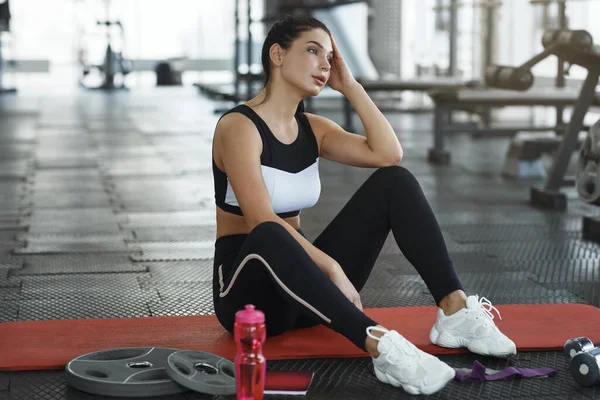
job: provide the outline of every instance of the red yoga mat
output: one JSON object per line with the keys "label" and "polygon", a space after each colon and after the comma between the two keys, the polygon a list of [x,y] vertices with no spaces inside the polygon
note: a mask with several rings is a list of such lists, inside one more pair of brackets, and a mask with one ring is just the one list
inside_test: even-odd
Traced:
{"label": "red yoga mat", "polygon": [[[61,369],[72,359],[90,352],[115,348],[152,346],[207,351],[232,360],[237,349],[231,335],[221,327],[214,315],[206,316],[133,318],[129,319],[93,319],[10,322],[0,324],[0,371],[13,371]],[[561,350],[568,337],[586,336],[594,342],[600,341],[600,309],[583,304],[543,304],[539,305],[497,305],[503,320],[495,319],[499,328],[515,342],[519,351]],[[267,360],[338,357],[364,357],[369,356],[342,336],[322,325],[310,328],[295,330],[267,339],[264,350]],[[390,329],[395,329],[421,349],[433,354],[457,354],[468,350],[441,348],[430,343],[429,332],[436,318],[436,307],[422,307],[383,308],[365,309],[365,313],[380,324]]]}

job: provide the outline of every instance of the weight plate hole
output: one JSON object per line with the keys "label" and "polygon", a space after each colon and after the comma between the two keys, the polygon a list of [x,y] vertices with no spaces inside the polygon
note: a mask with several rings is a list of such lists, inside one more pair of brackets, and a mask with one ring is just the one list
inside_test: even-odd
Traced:
{"label": "weight plate hole", "polygon": [[215,375],[219,372],[217,368],[209,364],[203,363],[197,363],[193,366],[196,370],[205,374],[211,375]]}
{"label": "weight plate hole", "polygon": [[132,368],[137,368],[141,369],[146,368],[150,368],[154,365],[153,364],[147,361],[144,361],[140,362],[132,362],[127,364],[127,367]]}

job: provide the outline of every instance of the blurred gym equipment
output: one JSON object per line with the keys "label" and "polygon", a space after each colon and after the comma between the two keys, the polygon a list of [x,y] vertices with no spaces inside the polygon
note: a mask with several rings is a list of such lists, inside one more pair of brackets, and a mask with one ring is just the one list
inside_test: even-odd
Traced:
{"label": "blurred gym equipment", "polygon": [[[106,38],[106,46],[104,58],[101,64],[91,65],[84,60],[80,60],[82,64],[82,74],[81,85],[89,89],[106,90],[127,89],[124,83],[125,78],[132,70],[132,64],[130,60],[125,59],[123,55],[124,41],[124,29],[122,23],[118,20],[110,20],[110,0],[105,0],[105,8],[106,20],[97,20],[97,25],[105,28]],[[94,69],[98,71],[102,77],[102,83],[98,86],[89,86],[85,84],[85,78]],[[117,28],[118,33],[121,43],[121,51],[115,51],[115,40],[111,32],[113,27]],[[120,78],[117,84],[116,77]]]}
{"label": "blurred gym equipment", "polygon": [[11,93],[16,93],[16,88],[10,88],[4,87],[4,83],[3,81],[5,70],[5,66],[6,62],[3,56],[2,49],[2,45],[3,33],[10,33],[10,21],[11,17],[9,5],[9,0],[7,0],[0,4],[0,94]]}
{"label": "blurred gym equipment", "polygon": [[[561,137],[555,139],[552,149],[558,151],[543,188],[531,187],[531,202],[534,206],[564,210],[566,206],[566,196],[560,192],[560,187],[570,184],[574,180],[565,180],[565,173],[572,154],[576,150],[579,134],[584,129],[583,120],[591,105],[600,105],[600,96],[595,92],[600,74],[600,46],[594,46],[592,37],[586,30],[554,30],[544,33],[542,40],[544,51],[530,59],[517,69],[529,69],[552,54],[572,64],[579,65],[587,70],[587,76],[579,91],[561,88],[536,89],[527,91],[507,90],[475,90],[463,89],[452,91],[437,91],[430,94],[435,103],[434,130],[434,143],[429,152],[429,161],[433,163],[446,164],[450,162],[450,153],[444,149],[444,136],[457,130],[447,125],[444,119],[448,112],[466,107],[544,106],[559,107],[573,106],[573,114]],[[506,87],[515,70],[508,70],[507,79],[501,86]],[[539,144],[546,149],[548,145],[545,137]],[[563,133],[561,127],[555,127],[556,133]],[[539,130],[549,130],[541,126]],[[465,132],[464,126],[460,131]],[[493,78],[488,81],[494,83]]]}

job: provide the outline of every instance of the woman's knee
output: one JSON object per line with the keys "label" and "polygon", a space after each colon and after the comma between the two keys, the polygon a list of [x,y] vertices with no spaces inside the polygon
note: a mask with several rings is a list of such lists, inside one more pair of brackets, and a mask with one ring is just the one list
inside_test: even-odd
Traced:
{"label": "woman's knee", "polygon": [[392,185],[393,187],[404,186],[408,186],[412,187],[419,186],[418,180],[416,178],[409,170],[404,167],[396,165],[397,166],[392,166],[379,168],[372,174],[371,178],[375,180],[379,183],[383,185]]}
{"label": "woman's knee", "polygon": [[250,235],[255,235],[263,237],[264,236],[268,237],[281,235],[283,233],[288,233],[286,229],[280,224],[276,222],[272,221],[266,221],[257,225],[251,230]]}
{"label": "woman's knee", "polygon": [[271,254],[271,250],[279,254],[281,249],[290,247],[299,246],[298,242],[293,237],[284,226],[276,222],[270,221],[266,221],[255,226],[246,239],[246,244],[249,246],[248,249],[252,249],[251,252],[257,252],[262,255]]}

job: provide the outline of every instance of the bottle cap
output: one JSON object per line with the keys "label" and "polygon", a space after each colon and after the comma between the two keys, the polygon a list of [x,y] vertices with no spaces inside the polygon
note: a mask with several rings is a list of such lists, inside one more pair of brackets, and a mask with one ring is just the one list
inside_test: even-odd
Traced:
{"label": "bottle cap", "polygon": [[241,310],[236,313],[235,318],[236,322],[247,323],[264,323],[265,319],[264,313],[258,310],[256,310],[254,305],[249,304],[246,305],[244,310]]}

